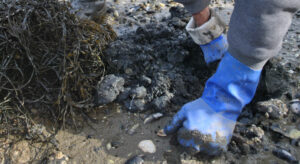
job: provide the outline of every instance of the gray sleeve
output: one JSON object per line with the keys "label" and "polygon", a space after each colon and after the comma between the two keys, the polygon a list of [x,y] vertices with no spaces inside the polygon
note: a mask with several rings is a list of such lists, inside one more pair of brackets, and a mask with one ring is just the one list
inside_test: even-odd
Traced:
{"label": "gray sleeve", "polygon": [[282,45],[282,41],[292,21],[293,14],[300,9],[300,0],[235,0],[235,6],[234,11],[230,22],[228,35],[229,49],[230,54],[237,59],[243,63],[254,69],[261,69],[270,58],[277,55]]}
{"label": "gray sleeve", "polygon": [[192,14],[198,13],[199,12],[206,8],[210,4],[210,0],[173,0],[176,2],[183,4],[188,11]]}

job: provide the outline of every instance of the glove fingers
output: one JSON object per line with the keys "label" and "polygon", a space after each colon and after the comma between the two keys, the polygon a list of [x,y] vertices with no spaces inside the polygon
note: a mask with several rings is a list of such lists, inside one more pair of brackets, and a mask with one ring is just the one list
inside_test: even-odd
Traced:
{"label": "glove fingers", "polygon": [[218,143],[212,141],[208,142],[203,141],[201,138],[197,138],[197,136],[193,135],[194,134],[190,131],[184,128],[182,128],[178,131],[177,135],[177,139],[181,146],[185,147],[186,151],[192,154],[195,154],[200,152],[211,157],[220,155],[224,150],[225,150],[223,146]]}
{"label": "glove fingers", "polygon": [[180,110],[173,118],[171,122],[171,123],[166,126],[165,125],[164,131],[167,135],[170,134],[174,133],[181,127],[182,127],[183,122],[185,119],[185,115],[183,110]]}

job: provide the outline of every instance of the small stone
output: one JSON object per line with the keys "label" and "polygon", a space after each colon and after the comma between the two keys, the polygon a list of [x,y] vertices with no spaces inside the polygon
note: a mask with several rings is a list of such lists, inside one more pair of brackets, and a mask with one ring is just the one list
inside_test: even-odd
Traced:
{"label": "small stone", "polygon": [[106,149],[109,150],[112,148],[112,144],[110,142],[106,145]]}
{"label": "small stone", "polygon": [[131,97],[134,98],[139,98],[137,99],[145,98],[147,94],[147,91],[145,87],[143,86],[139,87],[138,87],[134,89],[133,90],[131,94]]}
{"label": "small stone", "polygon": [[119,14],[117,10],[113,10],[115,11],[113,13],[114,17],[119,17]]}
{"label": "small stone", "polygon": [[257,110],[263,113],[267,113],[266,112],[269,114],[270,118],[274,119],[278,119],[282,118],[287,115],[288,111],[288,109],[286,105],[281,100],[277,99],[271,99],[267,101],[263,101],[259,102],[256,104]]}
{"label": "small stone", "polygon": [[151,140],[145,140],[141,141],[138,145],[138,146],[143,152],[148,153],[154,153],[156,152],[156,148],[154,144]]}
{"label": "small stone", "polygon": [[146,102],[144,99],[132,99],[134,100],[130,100],[125,103],[125,105],[128,109],[128,110],[132,112],[139,111],[143,111],[145,110],[145,106]]}
{"label": "small stone", "polygon": [[120,93],[120,92],[124,90],[124,85],[125,81],[124,78],[116,76],[112,74],[105,76],[103,81],[99,83],[97,88],[98,98],[98,103],[101,104],[105,104],[113,102],[117,97]]}
{"label": "small stone", "polygon": [[290,103],[290,108],[292,111],[294,113],[300,116],[300,100],[292,100]]}
{"label": "small stone", "polygon": [[124,163],[126,164],[143,164],[144,162],[143,155],[137,155],[139,156],[135,156],[129,159]]}

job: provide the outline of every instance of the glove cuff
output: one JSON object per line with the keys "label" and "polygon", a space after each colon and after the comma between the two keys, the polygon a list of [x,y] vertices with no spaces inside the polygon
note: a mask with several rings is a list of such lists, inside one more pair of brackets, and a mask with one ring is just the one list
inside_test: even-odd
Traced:
{"label": "glove cuff", "polygon": [[226,25],[216,13],[214,10],[210,9],[211,16],[209,20],[206,23],[199,27],[196,27],[196,24],[194,18],[192,17],[186,27],[186,29],[196,44],[203,45],[208,43],[214,40],[220,36],[226,29]]}

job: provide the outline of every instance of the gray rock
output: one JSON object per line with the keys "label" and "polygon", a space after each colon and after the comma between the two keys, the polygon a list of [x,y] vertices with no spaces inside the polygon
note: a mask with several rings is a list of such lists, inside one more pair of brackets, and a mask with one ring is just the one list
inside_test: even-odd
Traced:
{"label": "gray rock", "polygon": [[129,111],[133,112],[138,111],[143,111],[145,110],[145,106],[146,102],[144,99],[131,99],[133,100],[129,100],[125,102],[125,106],[127,107]]}
{"label": "gray rock", "polygon": [[132,90],[131,97],[134,98],[141,99],[146,97],[147,93],[147,91],[145,87],[143,86],[139,87],[138,87]]}
{"label": "gray rock", "polygon": [[105,76],[103,81],[99,83],[98,84],[97,92],[98,94],[98,104],[105,104],[113,102],[117,97],[120,93],[120,92],[124,90],[124,85],[125,81],[124,78],[116,76],[112,74]]}
{"label": "gray rock", "polygon": [[263,113],[269,113],[267,114],[271,117],[269,118],[277,119],[282,118],[287,115],[288,111],[286,104],[284,104],[281,100],[277,99],[271,99],[267,101],[265,101],[257,102],[256,106],[258,111],[262,112]]}

